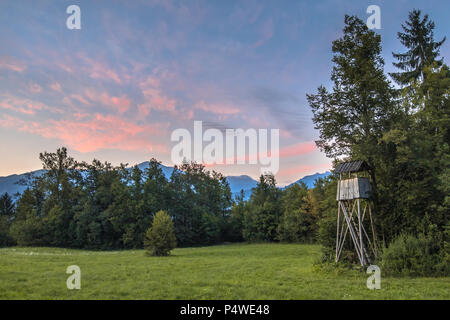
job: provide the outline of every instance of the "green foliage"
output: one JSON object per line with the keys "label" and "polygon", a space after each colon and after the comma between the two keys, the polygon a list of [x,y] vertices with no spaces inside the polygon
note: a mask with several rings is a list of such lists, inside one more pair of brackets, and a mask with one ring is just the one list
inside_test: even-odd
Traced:
{"label": "green foliage", "polygon": [[46,244],[45,233],[45,225],[44,227],[41,217],[37,216],[35,211],[33,209],[26,218],[26,219],[14,221],[11,227],[11,234],[19,246],[38,246]]}
{"label": "green foliage", "polygon": [[224,233],[223,238],[233,242],[238,242],[243,241],[243,237],[242,233],[243,227],[243,223],[246,207],[246,203],[244,199],[245,198],[245,194],[243,190],[241,190],[240,194],[236,196],[236,198],[232,205],[231,212],[231,216],[226,217],[225,224],[223,229]]}
{"label": "green foliage", "polygon": [[18,201],[15,218],[12,223],[10,229],[10,233],[18,245],[26,246],[27,245],[41,245],[45,243],[45,231],[42,220],[40,215],[43,202],[42,193],[37,183],[33,189],[26,189]]}
{"label": "green foliage", "polygon": [[280,222],[277,228],[277,239],[286,242],[312,242],[315,240],[316,234],[318,215],[317,211],[314,207],[312,192],[308,190],[307,185],[303,184],[296,184],[284,190],[282,198],[282,207],[283,213],[280,219]]}
{"label": "green foliage", "polygon": [[433,276],[450,275],[450,265],[444,263],[445,256],[438,237],[431,235],[420,234],[416,236],[405,234],[401,234],[388,247],[384,249],[382,257],[382,269],[384,273],[391,275],[416,276]]}
{"label": "green foliage", "polygon": [[[448,222],[450,181],[449,176],[450,161],[449,148],[450,75],[449,68],[438,58],[441,42],[434,42],[433,37],[434,24],[426,17],[420,20],[420,11],[414,10],[404,28],[405,33],[399,33],[399,40],[410,50],[404,54],[393,54],[399,61],[396,66],[403,71],[392,76],[403,84],[411,84],[400,91],[394,90],[384,74],[384,64],[381,54],[381,37],[367,28],[361,20],[355,17],[346,17],[343,37],[332,43],[334,67],[331,76],[334,85],[331,92],[320,86],[318,92],[307,96],[314,115],[313,121],[320,132],[320,139],[316,144],[329,156],[337,161],[357,159],[365,160],[372,168],[369,172],[373,188],[372,197],[374,220],[378,243],[388,247],[401,233],[421,234],[428,225],[435,225],[435,234],[442,238],[445,226]],[[318,186],[313,190],[320,212],[318,239],[324,248],[323,261],[333,261],[335,253],[336,218],[335,183],[331,180]],[[349,241],[344,247],[341,257],[348,262],[355,261],[354,250]],[[423,245],[430,240],[419,239]],[[412,247],[416,240],[409,240]],[[411,273],[419,272],[411,267]]]}
{"label": "green foliage", "polygon": [[339,39],[333,41],[332,50],[334,55],[332,60],[334,64],[331,76],[334,85],[331,93],[323,86],[319,86],[317,94],[308,94],[307,98],[314,114],[313,119],[315,126],[320,132],[320,138],[316,143],[329,157],[348,156],[358,156],[372,164],[371,154],[375,153],[379,147],[377,142],[384,132],[394,120],[396,111],[392,99],[394,93],[383,72],[384,61],[381,55],[381,36],[369,30],[364,22],[355,16],[345,16],[344,35]]}
{"label": "green foliage", "polygon": [[10,233],[10,224],[9,220],[7,216],[0,216],[0,247],[14,245],[15,243]]}
{"label": "green foliage", "polygon": [[14,204],[11,198],[8,193],[4,193],[0,198],[0,216],[6,216],[10,217],[13,216],[14,212]]}
{"label": "green foliage", "polygon": [[4,193],[0,198],[0,247],[5,246],[13,245],[15,243],[10,233],[10,228],[11,222],[14,217],[15,211],[14,204],[11,198],[8,193]]}
{"label": "green foliage", "polygon": [[247,241],[272,241],[276,240],[277,235],[276,231],[278,226],[281,214],[281,191],[276,186],[276,182],[273,175],[261,175],[260,180],[256,187],[252,190],[252,194],[246,206],[243,219],[243,238]]}
{"label": "green foliage", "polygon": [[80,163],[69,157],[65,148],[61,148],[55,153],[44,152],[40,156],[46,173],[39,177],[31,177],[27,184],[28,188],[19,200],[14,220],[11,227],[11,233],[16,241],[22,245],[40,245],[97,249],[132,248],[143,248],[146,231],[152,222],[155,213],[161,210],[169,211],[173,218],[178,242],[181,246],[196,245],[206,245],[228,240],[231,220],[230,209],[232,203],[229,185],[220,173],[205,171],[203,166],[192,163],[175,168],[170,182],[165,178],[159,161],[151,159],[147,168],[141,170],[136,166],[130,169],[122,164],[116,168],[107,162],[103,163],[95,159],[89,164],[84,162]]}
{"label": "green foliage", "polygon": [[391,77],[400,85],[409,85],[411,81],[424,80],[424,69],[434,63],[442,64],[442,60],[436,60],[439,55],[440,48],[446,39],[445,37],[440,41],[434,42],[434,30],[435,26],[434,22],[430,20],[427,14],[421,19],[421,10],[414,10],[409,13],[407,22],[401,26],[404,32],[398,32],[398,37],[401,43],[410,50],[404,53],[393,53],[394,58],[399,62],[393,62],[394,66],[405,72],[390,73]]}
{"label": "green foliage", "polygon": [[149,255],[158,256],[166,256],[170,254],[170,251],[176,247],[176,242],[175,231],[172,219],[166,212],[162,211],[158,211],[153,219],[152,226],[147,230],[146,235],[144,242],[144,246],[147,251]]}
{"label": "green foliage", "polygon": [[222,241],[227,241],[221,236],[226,234],[225,229],[227,226],[229,212],[232,202],[230,189],[225,177],[217,172],[213,172],[205,171],[204,166],[193,163],[185,163],[179,168],[175,166],[168,186],[169,190],[170,200],[169,213],[173,217],[177,239],[180,246],[192,246],[216,243]]}

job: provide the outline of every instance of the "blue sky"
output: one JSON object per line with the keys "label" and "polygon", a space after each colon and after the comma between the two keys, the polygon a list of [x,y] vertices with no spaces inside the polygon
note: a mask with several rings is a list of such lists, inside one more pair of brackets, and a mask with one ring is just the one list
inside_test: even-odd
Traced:
{"label": "blue sky", "polygon": [[[207,127],[226,128],[280,128],[280,170],[276,176],[280,184],[287,184],[305,175],[329,169],[332,162],[313,146],[318,133],[314,128],[305,94],[314,92],[319,85],[330,86],[331,56],[331,42],[340,36],[345,14],[357,15],[365,21],[369,15],[365,12],[369,5],[375,4],[381,7],[381,29],[376,31],[382,35],[386,72],[393,71],[391,52],[404,50],[395,36],[411,9],[419,8],[436,22],[435,38],[441,39],[450,26],[448,1],[217,1],[165,1],[161,0],[141,1],[4,1],[0,2],[0,121],[0,176],[34,170],[41,167],[38,157],[39,151],[53,151],[64,144],[76,159],[89,161],[96,158],[117,164],[121,162],[133,164],[155,157],[167,165],[172,165],[170,158],[170,133],[177,128],[193,129],[193,120],[202,120]],[[227,175],[247,174],[255,178],[259,174],[258,165],[225,165],[213,167]],[[71,3],[81,7],[81,30],[68,30],[66,26],[66,9]],[[447,41],[441,49],[441,56],[447,57],[450,49]]]}

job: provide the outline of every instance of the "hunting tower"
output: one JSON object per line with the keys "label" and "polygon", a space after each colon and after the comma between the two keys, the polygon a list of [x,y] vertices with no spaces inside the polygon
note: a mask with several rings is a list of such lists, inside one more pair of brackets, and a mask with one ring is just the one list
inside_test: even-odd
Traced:
{"label": "hunting tower", "polygon": [[[367,163],[361,160],[340,163],[333,172],[340,175],[337,186],[337,197],[338,205],[337,222],[336,245],[336,255],[335,262],[338,262],[348,233],[349,233],[360,262],[362,266],[369,264],[372,257],[375,257],[377,253],[375,239],[376,239],[374,230],[372,213],[369,199],[370,197],[371,187],[368,172],[370,168]],[[364,244],[367,239],[368,247]],[[367,215],[369,219],[365,219]]]}

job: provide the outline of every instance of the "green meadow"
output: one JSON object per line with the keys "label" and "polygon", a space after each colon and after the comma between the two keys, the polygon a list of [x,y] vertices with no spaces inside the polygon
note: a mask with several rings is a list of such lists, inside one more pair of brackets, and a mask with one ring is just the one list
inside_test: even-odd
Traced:
{"label": "green meadow", "polygon": [[[94,251],[52,248],[25,248],[17,247],[0,249],[0,299],[450,299],[450,278],[398,278],[382,277],[381,290],[369,290],[366,286],[367,274],[361,270],[326,270],[319,268],[315,263],[320,255],[320,246],[300,244],[270,244],[237,244],[192,248],[176,248],[169,257],[148,257],[143,250],[111,251]],[[70,275],[65,273],[68,265],[78,265],[81,270],[81,290],[67,290],[66,281]]]}

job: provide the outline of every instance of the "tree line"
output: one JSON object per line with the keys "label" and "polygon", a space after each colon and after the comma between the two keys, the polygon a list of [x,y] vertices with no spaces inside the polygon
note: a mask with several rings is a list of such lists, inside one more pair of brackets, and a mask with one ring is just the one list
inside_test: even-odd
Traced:
{"label": "tree line", "polygon": [[[312,230],[316,219],[309,209],[308,190],[305,184],[294,186],[283,191],[276,187],[273,175],[262,175],[248,202],[244,201],[244,193],[233,200],[227,179],[218,172],[205,170],[205,166],[191,162],[175,166],[170,179],[165,178],[159,161],[152,159],[143,171],[136,166],[128,168],[123,164],[117,167],[95,160],[91,163],[78,162],[67,154],[67,149],[63,147],[54,153],[44,152],[39,155],[46,173],[39,176],[30,177],[26,182],[27,188],[14,205],[7,193],[0,198],[0,214],[2,218],[0,233],[3,245],[76,247],[90,249],[110,249],[143,248],[145,234],[157,212],[164,211],[170,215],[174,225],[177,242],[180,246],[195,246],[237,241],[294,241],[313,240]],[[297,230],[290,225],[296,223]]]}

